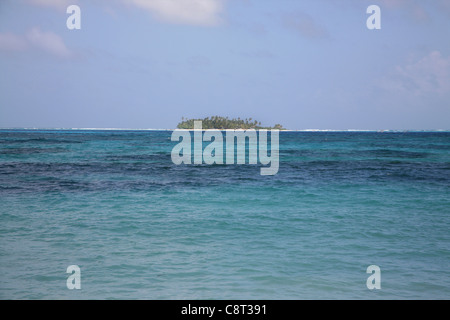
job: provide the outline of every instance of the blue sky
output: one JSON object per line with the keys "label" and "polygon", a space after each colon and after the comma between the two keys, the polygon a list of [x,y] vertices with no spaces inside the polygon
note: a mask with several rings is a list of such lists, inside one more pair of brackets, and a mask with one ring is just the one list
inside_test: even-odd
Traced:
{"label": "blue sky", "polygon": [[[291,129],[450,129],[450,1],[378,0],[306,0],[61,0],[5,0],[0,2],[0,127],[83,128],[174,128],[182,117],[199,118],[214,115],[257,119],[268,126],[278,122]],[[367,7],[376,3],[381,9],[381,30],[370,30],[366,27]],[[66,8],[73,3],[81,8],[81,30],[68,30]]]}

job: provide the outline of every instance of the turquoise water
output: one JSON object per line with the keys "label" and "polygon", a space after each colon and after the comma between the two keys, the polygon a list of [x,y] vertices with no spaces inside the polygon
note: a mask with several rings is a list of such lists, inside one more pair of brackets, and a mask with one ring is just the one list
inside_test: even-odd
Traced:
{"label": "turquoise water", "polygon": [[[280,170],[275,176],[260,176],[259,165],[173,165],[170,156],[173,145],[169,131],[0,130],[0,299],[450,299],[450,133],[304,132],[280,132]],[[66,267],[77,264],[81,270],[81,290],[68,290]],[[369,290],[366,285],[368,266],[375,264],[381,268],[381,289]]]}

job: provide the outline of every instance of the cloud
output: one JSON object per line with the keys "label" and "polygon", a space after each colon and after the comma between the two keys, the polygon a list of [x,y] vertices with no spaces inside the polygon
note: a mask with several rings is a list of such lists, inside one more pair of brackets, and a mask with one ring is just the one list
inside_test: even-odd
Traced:
{"label": "cloud", "polygon": [[157,18],[163,21],[177,24],[200,25],[207,26],[220,24],[221,20],[220,17],[223,7],[223,0],[121,0],[127,3],[148,11]]}
{"label": "cloud", "polygon": [[403,66],[396,66],[389,76],[382,79],[380,86],[385,89],[396,92],[410,94],[417,96],[428,94],[437,94],[441,95],[450,93],[450,57],[443,57],[439,51],[433,51],[426,56],[419,60],[408,63]]}
{"label": "cloud", "polygon": [[[395,10],[401,10],[411,19],[416,22],[422,23],[427,22],[431,20],[430,16],[428,12],[424,7],[422,2],[415,0],[379,0],[380,6],[382,9],[385,8]],[[437,3],[437,0],[432,1],[433,5]]]}
{"label": "cloud", "polygon": [[[133,6],[148,12],[161,21],[177,24],[181,24],[207,26],[218,25],[221,21],[220,14],[222,13],[224,0],[119,0],[115,1],[107,0],[102,0],[105,9],[111,14],[116,14],[112,6],[120,2],[126,5]],[[75,4],[79,4],[80,0],[24,0],[28,4],[36,6],[64,10],[70,5]]]}
{"label": "cloud", "polygon": [[0,33],[0,51],[21,51],[27,48],[27,43],[24,38],[11,33]]}
{"label": "cloud", "polygon": [[47,52],[60,57],[71,57],[71,52],[66,46],[63,41],[61,37],[54,33],[50,32],[42,32],[38,27],[33,28],[27,33],[26,37],[28,40],[34,47],[39,48]]}
{"label": "cloud", "polygon": [[304,37],[313,39],[314,38],[324,38],[328,37],[328,32],[321,26],[309,15],[305,13],[297,12],[299,13],[293,13],[287,14],[282,17],[284,26],[294,31],[300,35]]}
{"label": "cloud", "polygon": [[0,51],[34,51],[36,50],[43,51],[57,57],[66,58],[70,57],[74,54],[69,50],[60,36],[52,32],[43,32],[38,27],[34,27],[23,35],[18,35],[10,33],[0,33]]}

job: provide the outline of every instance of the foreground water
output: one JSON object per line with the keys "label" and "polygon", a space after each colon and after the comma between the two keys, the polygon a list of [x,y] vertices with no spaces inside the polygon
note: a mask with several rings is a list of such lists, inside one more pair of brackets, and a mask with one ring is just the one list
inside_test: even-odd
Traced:
{"label": "foreground water", "polygon": [[[259,165],[173,165],[169,153],[176,143],[170,141],[171,132],[165,131],[0,130],[0,299],[450,299],[450,133],[302,132],[281,132],[280,137],[280,170],[275,176],[260,176]],[[66,267],[77,264],[81,270],[81,290],[68,290]],[[366,285],[368,265],[378,265],[381,270],[381,289],[369,290]]]}

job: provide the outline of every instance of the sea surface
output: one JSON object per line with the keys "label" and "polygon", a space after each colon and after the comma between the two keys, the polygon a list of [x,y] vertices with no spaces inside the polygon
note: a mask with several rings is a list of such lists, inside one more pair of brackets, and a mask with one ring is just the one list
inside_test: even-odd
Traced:
{"label": "sea surface", "polygon": [[[261,165],[174,165],[171,159],[171,151],[177,142],[170,141],[171,131],[82,130],[1,130],[0,135],[0,299],[450,299],[450,132],[280,132],[280,168],[275,176],[260,176]],[[66,285],[69,265],[79,265],[81,289],[69,290]],[[367,289],[367,279],[372,275],[366,272],[369,265],[380,267],[380,289]]]}

